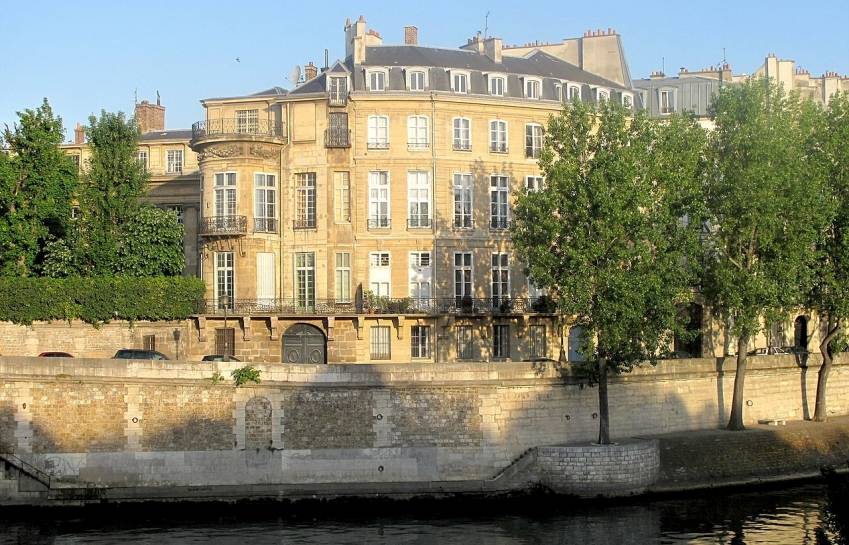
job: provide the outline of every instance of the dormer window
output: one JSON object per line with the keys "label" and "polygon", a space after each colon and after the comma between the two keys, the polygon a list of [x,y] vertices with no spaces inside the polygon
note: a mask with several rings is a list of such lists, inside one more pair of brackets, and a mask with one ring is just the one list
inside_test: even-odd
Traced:
{"label": "dormer window", "polygon": [[597,90],[596,88],[596,98],[598,103],[600,103],[605,102],[609,100],[610,95],[608,90],[598,88]]}
{"label": "dormer window", "polygon": [[630,110],[633,109],[633,96],[629,94],[623,94],[622,97],[622,103],[625,108]]}
{"label": "dormer window", "polygon": [[568,99],[571,103],[571,101],[581,101],[581,90],[578,85],[568,84]]}
{"label": "dormer window", "polygon": [[538,100],[541,96],[541,80],[534,78],[525,78],[524,82],[525,94],[526,98]]}
{"label": "dormer window", "polygon": [[489,75],[488,80],[489,94],[493,96],[505,96],[505,79],[503,76]]}
{"label": "dormer window", "polygon": [[559,83],[554,83],[554,95],[555,99],[562,102],[566,102],[566,96],[563,91],[563,86]]}
{"label": "dormer window", "polygon": [[371,91],[385,91],[387,88],[387,74],[386,70],[378,69],[380,70],[371,70],[367,71],[367,75],[368,89]]}
{"label": "dormer window", "polygon": [[406,71],[407,79],[407,86],[410,91],[425,91],[427,87],[427,73],[423,70],[416,69]]}
{"label": "dormer window", "polygon": [[467,94],[469,91],[469,76],[467,72],[451,71],[451,90],[457,93]]}
{"label": "dormer window", "polygon": [[661,89],[659,92],[659,106],[660,114],[665,115],[673,113],[675,110],[675,100],[674,91],[671,89]]}
{"label": "dormer window", "polygon": [[331,76],[328,80],[328,92],[330,104],[344,104],[347,98],[347,77]]}

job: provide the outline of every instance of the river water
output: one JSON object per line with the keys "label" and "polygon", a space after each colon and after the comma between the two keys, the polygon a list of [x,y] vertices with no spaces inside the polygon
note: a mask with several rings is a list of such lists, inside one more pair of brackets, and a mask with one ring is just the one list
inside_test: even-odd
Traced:
{"label": "river water", "polygon": [[829,502],[825,486],[814,484],[778,490],[701,494],[652,501],[638,500],[617,503],[571,502],[552,496],[496,501],[451,500],[437,503],[363,502],[318,502],[295,511],[279,504],[192,507],[186,503],[157,507],[122,506],[116,510],[86,510],[74,513],[39,510],[11,513],[0,511],[0,544],[222,544],[245,545],[284,544],[501,545],[524,544],[614,545],[627,544],[774,544],[847,545],[849,538],[838,535],[839,515]]}

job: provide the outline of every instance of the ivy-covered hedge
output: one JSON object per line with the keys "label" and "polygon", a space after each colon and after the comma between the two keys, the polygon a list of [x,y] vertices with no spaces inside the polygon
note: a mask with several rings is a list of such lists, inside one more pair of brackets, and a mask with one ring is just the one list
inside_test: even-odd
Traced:
{"label": "ivy-covered hedge", "polygon": [[88,323],[97,324],[115,320],[172,320],[185,318],[193,314],[197,301],[203,297],[205,287],[201,279],[182,277],[71,277],[67,278],[25,277],[0,277],[0,320],[27,325],[37,321],[80,319]]}

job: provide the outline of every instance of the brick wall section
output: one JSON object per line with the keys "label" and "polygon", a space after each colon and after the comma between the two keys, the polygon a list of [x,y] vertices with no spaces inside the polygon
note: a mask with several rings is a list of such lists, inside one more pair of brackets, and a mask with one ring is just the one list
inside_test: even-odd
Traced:
{"label": "brick wall section", "polygon": [[68,382],[36,384],[31,385],[32,400],[29,409],[32,416],[32,452],[107,452],[124,450],[126,441],[124,414],[126,387],[120,384],[76,384]]}
{"label": "brick wall section", "polygon": [[233,448],[235,443],[233,389],[227,386],[196,386],[146,385],[140,387],[142,417],[141,422],[142,426],[141,449],[145,451],[182,451],[229,450]]}
{"label": "brick wall section", "polygon": [[248,449],[255,449],[270,448],[272,439],[271,419],[272,417],[272,404],[267,398],[261,397],[253,397],[246,403],[245,410],[245,447]]}
{"label": "brick wall section", "polygon": [[548,446],[537,448],[537,466],[540,480],[543,484],[560,493],[582,496],[609,495],[625,495],[643,492],[657,480],[660,463],[660,455],[657,440],[634,440],[607,445]]}
{"label": "brick wall section", "polygon": [[390,398],[391,414],[388,421],[391,431],[392,446],[401,447],[430,446],[452,447],[480,445],[482,440],[481,423],[482,419],[480,410],[481,400],[475,388],[444,388],[422,389],[406,388],[392,391]]}
{"label": "brick wall section", "polygon": [[374,446],[375,438],[373,427],[372,394],[369,390],[361,389],[324,391],[313,389],[286,392],[280,406],[283,411],[283,444],[286,449],[353,448],[368,448]]}

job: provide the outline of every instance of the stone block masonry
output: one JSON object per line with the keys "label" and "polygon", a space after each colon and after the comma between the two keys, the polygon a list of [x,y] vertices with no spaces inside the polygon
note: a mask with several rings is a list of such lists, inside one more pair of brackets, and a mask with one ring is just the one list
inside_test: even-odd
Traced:
{"label": "stone block masonry", "polygon": [[[616,482],[619,491],[638,490],[643,484],[613,470],[602,470],[583,451],[597,436],[597,392],[549,364],[503,363],[348,365],[258,364],[263,382],[236,388],[228,376],[241,363],[0,357],[0,452],[13,452],[54,473],[57,482],[112,487],[141,487],[162,494],[177,487],[236,487],[249,497],[256,486],[319,487],[349,494],[368,486],[370,493],[440,489],[479,490],[507,485],[495,477],[526,451],[537,448],[540,480],[561,491],[608,493],[598,482]],[[727,420],[734,379],[734,360],[671,360],[611,380],[611,434],[621,446],[619,460],[608,459],[606,466],[652,464],[651,456],[625,442],[628,437],[720,428]],[[805,368],[792,356],[752,357],[747,377],[745,419],[750,426],[760,419],[800,420],[812,411],[818,361],[813,355]],[[833,414],[849,414],[849,365],[840,358],[831,374],[828,405]],[[581,456],[552,450],[554,445],[578,445]],[[229,380],[215,386],[210,379],[216,371]],[[528,479],[517,475],[512,483],[527,483]]]}

